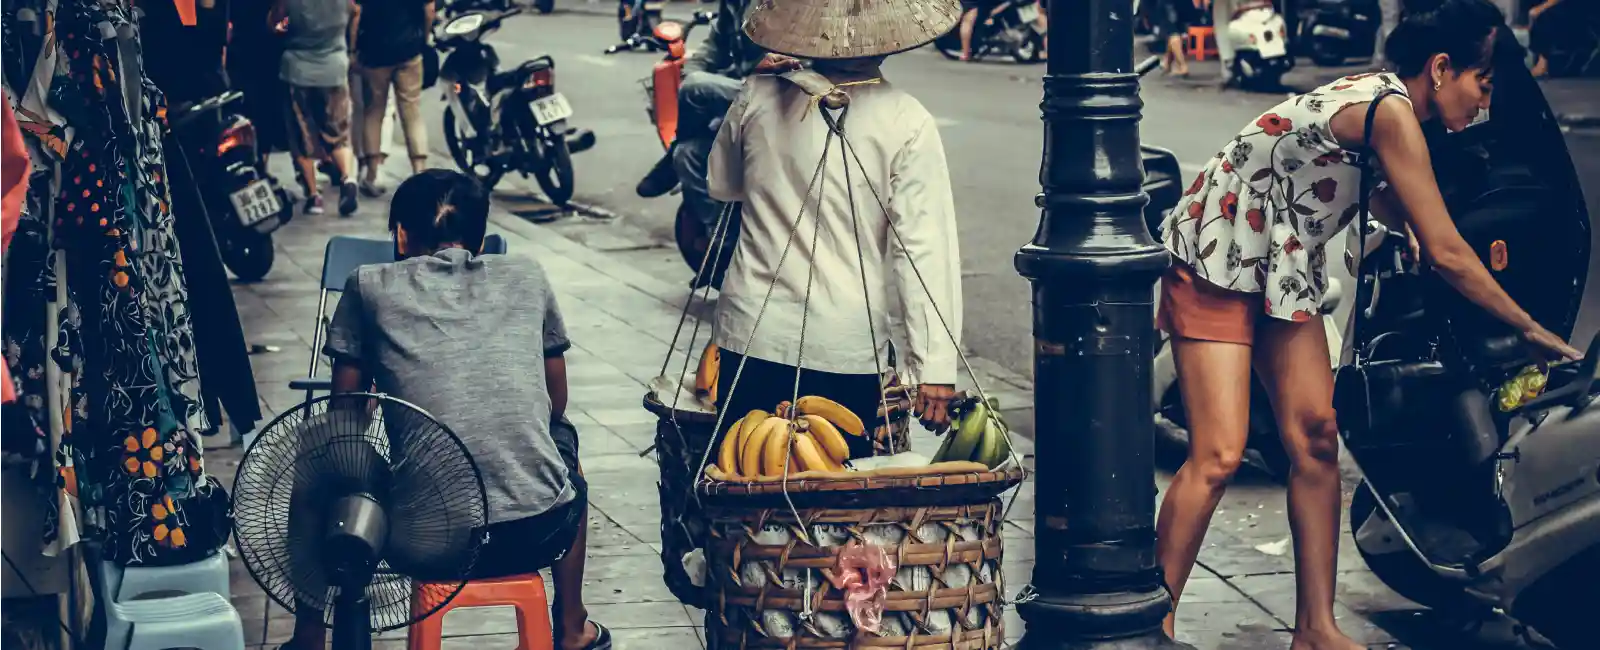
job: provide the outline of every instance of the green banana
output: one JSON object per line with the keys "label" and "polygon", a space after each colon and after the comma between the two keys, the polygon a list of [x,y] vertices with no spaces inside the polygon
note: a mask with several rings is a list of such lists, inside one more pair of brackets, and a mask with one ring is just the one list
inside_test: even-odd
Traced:
{"label": "green banana", "polygon": [[1009,457],[1011,450],[1005,425],[996,414],[988,420],[983,433],[982,443],[977,451],[977,455],[973,460],[993,469],[1004,463]]}
{"label": "green banana", "polygon": [[953,439],[947,451],[948,455],[944,460],[959,461],[972,460],[977,449],[982,440],[986,422],[990,419],[988,405],[978,400],[971,410],[964,415],[957,431],[947,434]]}
{"label": "green banana", "polygon": [[944,436],[944,440],[939,447],[933,458],[934,463],[949,461],[949,451],[956,437],[956,431],[952,430],[947,432]]}

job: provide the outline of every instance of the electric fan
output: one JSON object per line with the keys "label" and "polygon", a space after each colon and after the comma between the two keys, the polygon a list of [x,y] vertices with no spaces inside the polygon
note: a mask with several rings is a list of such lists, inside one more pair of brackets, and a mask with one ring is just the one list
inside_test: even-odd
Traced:
{"label": "electric fan", "polygon": [[[369,650],[372,633],[406,627],[436,612],[460,591],[477,557],[488,517],[483,481],[466,447],[448,428],[415,405],[382,394],[350,393],[319,397],[280,415],[260,433],[241,461],[234,487],[235,536],[247,569],[271,598],[291,612],[310,608],[332,627],[333,647],[343,650]],[[413,582],[428,583],[419,590]]]}

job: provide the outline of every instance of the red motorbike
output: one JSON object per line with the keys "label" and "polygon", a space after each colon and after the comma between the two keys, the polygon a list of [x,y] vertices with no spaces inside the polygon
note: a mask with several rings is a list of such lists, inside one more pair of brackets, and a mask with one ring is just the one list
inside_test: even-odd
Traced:
{"label": "red motorbike", "polygon": [[[654,66],[650,76],[641,81],[646,97],[646,112],[655,128],[664,151],[675,141],[678,125],[678,94],[683,78],[683,67],[688,55],[687,37],[694,27],[710,24],[715,17],[714,11],[696,12],[689,23],[667,20],[659,22],[649,34],[635,34],[606,50],[606,54],[633,51],[661,51],[666,53]],[[676,244],[681,256],[689,267],[698,271],[711,243],[711,233],[686,205],[680,205],[675,218],[674,229]],[[713,278],[705,278],[705,274],[697,274],[696,286],[703,286],[704,281],[716,284]],[[718,264],[718,270],[724,268],[731,253],[731,245]],[[674,189],[672,194],[679,194],[681,189]]]}

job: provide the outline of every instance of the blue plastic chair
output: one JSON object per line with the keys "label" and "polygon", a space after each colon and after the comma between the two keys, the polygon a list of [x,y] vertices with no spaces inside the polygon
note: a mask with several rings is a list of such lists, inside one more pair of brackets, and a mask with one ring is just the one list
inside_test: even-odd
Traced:
{"label": "blue plastic chair", "polygon": [[128,627],[120,631],[121,636],[107,636],[107,647],[130,650],[167,650],[173,648],[197,648],[201,650],[245,650],[241,617],[225,597],[214,593],[198,593],[166,598],[134,601],[127,603],[110,603],[107,608],[111,617],[129,622]]}
{"label": "blue plastic chair", "polygon": [[[360,266],[394,261],[394,242],[389,239],[373,239],[343,235],[331,237],[325,248],[324,263],[311,352],[310,368],[307,377],[290,380],[290,389],[305,391],[305,401],[309,402],[318,391],[328,392],[332,389],[331,377],[319,377],[325,331],[331,319],[326,309],[331,294],[343,291],[348,279]],[[506,254],[508,248],[506,240],[500,234],[488,234],[484,239],[483,254]]]}

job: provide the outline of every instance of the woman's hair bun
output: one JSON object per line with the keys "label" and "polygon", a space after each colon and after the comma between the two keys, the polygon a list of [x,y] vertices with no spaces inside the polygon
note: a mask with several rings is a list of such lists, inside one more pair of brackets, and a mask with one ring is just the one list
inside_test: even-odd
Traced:
{"label": "woman's hair bun", "polygon": [[1434,55],[1447,54],[1453,65],[1458,70],[1486,66],[1491,59],[1493,33],[1506,25],[1503,11],[1488,0],[1406,0],[1400,22],[1388,36],[1384,46],[1385,55],[1402,76],[1409,77],[1421,73]]}

